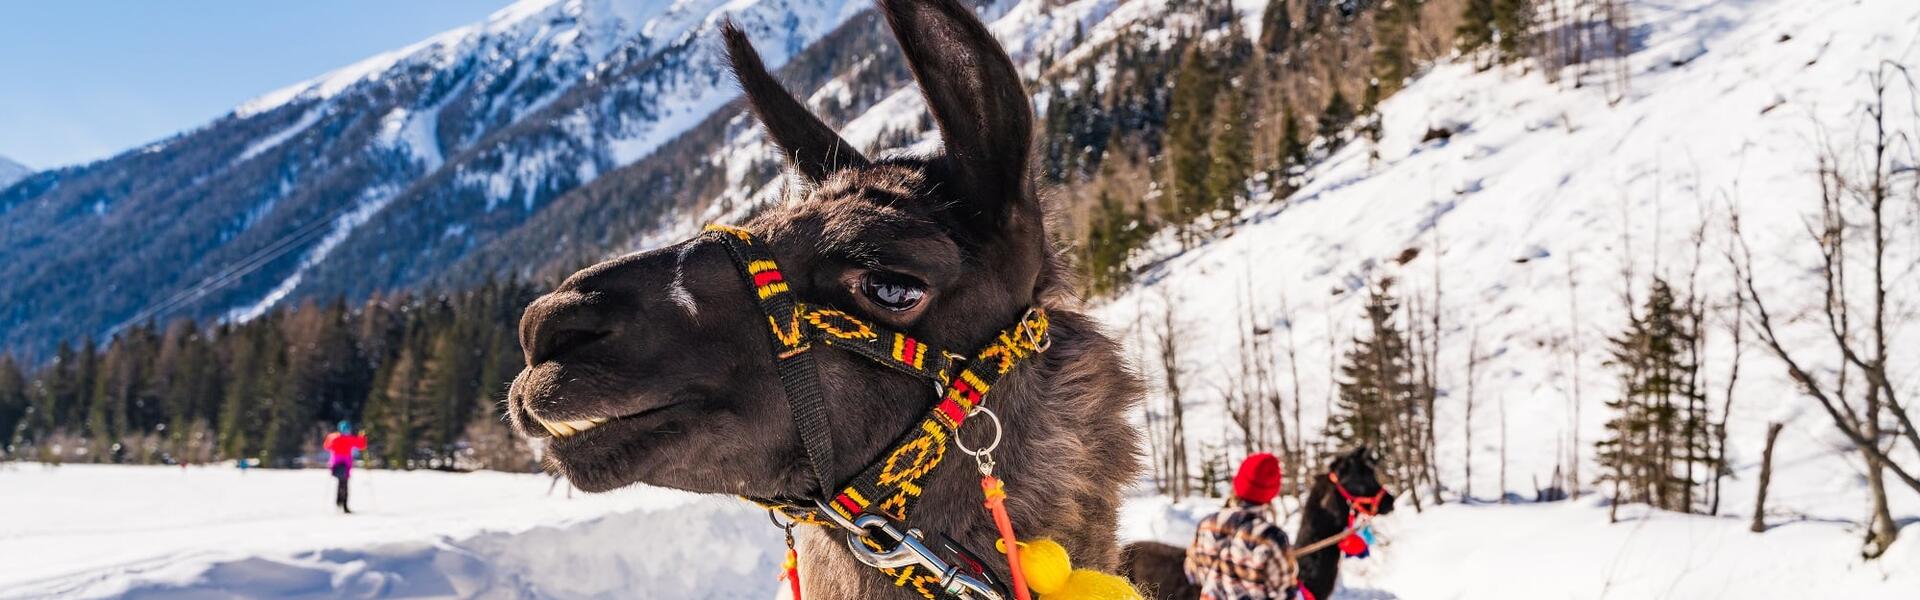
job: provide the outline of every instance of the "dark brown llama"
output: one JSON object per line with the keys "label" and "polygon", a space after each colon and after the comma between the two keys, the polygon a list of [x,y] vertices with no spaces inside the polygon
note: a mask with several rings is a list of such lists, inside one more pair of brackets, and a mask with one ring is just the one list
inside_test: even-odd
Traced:
{"label": "dark brown llama", "polygon": [[[742,31],[724,28],[726,46],[750,106],[793,170],[786,200],[742,225],[771,254],[796,301],[840,311],[943,349],[979,349],[1034,306],[1049,316],[1051,346],[993,383],[989,404],[1005,427],[995,458],[1008,486],[1011,517],[1022,537],[1058,539],[1080,566],[1111,570],[1117,566],[1116,515],[1120,493],[1138,472],[1139,442],[1127,416],[1141,399],[1141,383],[1124,365],[1118,346],[1077,305],[1047,231],[1046,214],[1029,166],[1033,115],[1016,68],[972,11],[957,0],[887,0],[880,2],[942,135],[943,150],[933,156],[869,160],[810,112],[769,74]],[[822,449],[802,435],[769,345],[768,318],[724,245],[705,235],[673,246],[616,258],[577,272],[526,309],[520,332],[528,366],[511,385],[511,421],[525,435],[550,438],[546,464],[588,492],[610,490],[638,482],[699,492],[765,498],[822,499],[858,473],[923,417],[937,401],[927,382],[849,351],[810,348],[830,432]],[[973,461],[951,451],[922,481],[920,500],[906,521],[931,536],[945,534],[982,557],[998,556]],[[854,559],[839,528],[800,527],[798,534],[803,591],[808,598],[920,598]],[[976,446],[990,435],[991,425],[966,423],[960,431]],[[1005,582],[1005,564],[988,559],[988,568]]]}
{"label": "dark brown llama", "polygon": [[[1350,495],[1358,499],[1379,496],[1378,515],[1393,511],[1394,495],[1386,492],[1377,478],[1375,458],[1365,446],[1337,457],[1329,465],[1326,473],[1314,477],[1301,516],[1301,523],[1293,542],[1295,548],[1307,546],[1334,536],[1346,530],[1352,505],[1345,498]],[[1121,572],[1131,578],[1148,597],[1158,600],[1196,600],[1202,591],[1187,580],[1184,570],[1186,548],[1153,542],[1135,542],[1124,547]],[[1329,600],[1337,580],[1341,551],[1336,547],[1331,546],[1298,557],[1300,583],[1317,600]],[[1335,476],[1348,493],[1343,496],[1334,482]]]}

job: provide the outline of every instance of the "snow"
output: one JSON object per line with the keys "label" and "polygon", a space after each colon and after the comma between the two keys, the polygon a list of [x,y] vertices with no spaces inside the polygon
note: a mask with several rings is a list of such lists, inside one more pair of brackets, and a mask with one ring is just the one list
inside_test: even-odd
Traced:
{"label": "snow", "polygon": [[778,0],[679,0],[661,15],[646,22],[641,31],[656,48],[690,39],[694,45],[686,74],[661,82],[644,84],[647,97],[657,110],[648,112],[645,119],[630,120],[609,135],[605,142],[611,161],[623,165],[638,161],[700,122],[738,95],[738,87],[729,75],[707,76],[726,72],[720,44],[706,43],[700,38],[713,39],[722,20],[730,19],[751,35],[768,69],[779,69],[799,51],[867,7],[867,3],[851,0],[800,3]]}
{"label": "snow", "polygon": [[296,135],[304,131],[319,121],[328,112],[321,107],[311,107],[296,122],[279,131],[254,141],[233,162],[243,162],[277,146]]}
{"label": "snow", "polygon": [[[1609,523],[1605,503],[1595,500],[1536,504],[1451,504],[1415,514],[1408,506],[1375,521],[1376,545],[1369,559],[1343,561],[1338,598],[1389,599],[1465,598],[1530,600],[1540,598],[1851,598],[1885,600],[1908,598],[1920,585],[1920,540],[1910,533],[1876,562],[1858,558],[1858,536],[1842,524],[1813,519],[1776,525],[1762,535],[1748,531],[1746,520],[1649,512],[1640,507],[1622,507],[1621,523]],[[1127,504],[1122,537],[1183,545],[1191,541],[1198,519],[1217,507],[1217,503],[1200,501],[1172,503],[1160,498],[1141,498]]]}
{"label": "snow", "polygon": [[189,468],[18,464],[0,467],[0,514],[14,515],[0,525],[0,598],[159,596],[287,597],[394,596],[621,597],[639,588],[670,598],[771,597],[784,546],[761,512],[744,502],[643,487],[596,495],[552,490],[547,476],[480,472],[467,474],[356,469],[352,479],[354,515],[339,515],[332,505],[334,481],[324,469],[239,471],[228,465]]}
{"label": "snow", "polygon": [[[28,491],[0,495],[0,514],[32,516],[0,521],[0,599],[138,597],[628,597],[640,590],[659,598],[775,598],[783,544],[760,510],[741,500],[635,486],[608,494],[568,494],[543,475],[357,469],[352,480],[354,515],[339,515],[331,505],[333,481],[322,469],[239,471],[230,466],[160,467],[13,464],[0,467],[0,489]],[[1842,597],[1869,600],[1901,598],[1920,583],[1920,536],[1907,535],[1877,562],[1857,559],[1857,537],[1844,524],[1810,518],[1782,523],[1762,535],[1747,532],[1745,520],[1623,511],[1631,520],[1608,525],[1605,505],[1592,500],[1549,504],[1450,505],[1417,514],[1405,509],[1375,522],[1380,541],[1372,558],[1344,563],[1342,598],[1777,598]],[[1198,520],[1218,503],[1139,495],[1123,505],[1121,538],[1186,544]]]}
{"label": "snow", "polygon": [[[401,191],[391,186],[367,188],[352,203],[337,210],[324,235],[304,254],[298,267],[255,303],[236,307],[225,314],[225,320],[232,322],[245,322],[264,314],[298,288],[306,271],[322,261],[359,226],[367,222],[390,202]],[[294,241],[290,247],[297,247],[300,242]],[[291,235],[296,239],[304,235]]]}
{"label": "snow", "polygon": [[[1920,3],[1894,0],[1810,4],[1785,0],[1687,0],[1630,5],[1645,45],[1628,59],[1632,80],[1624,91],[1595,76],[1579,89],[1512,68],[1478,72],[1464,61],[1440,64],[1382,104],[1386,132],[1374,161],[1367,141],[1352,143],[1312,169],[1310,182],[1286,202],[1262,203],[1239,215],[1231,234],[1182,252],[1169,237],[1156,240],[1139,285],[1102,306],[1098,314],[1140,353],[1157,344],[1154,324],[1170,306],[1181,328],[1190,426],[1216,443],[1239,444],[1223,413],[1217,385],[1238,368],[1238,317],[1251,297],[1253,322],[1273,329],[1276,361],[1285,361],[1288,337],[1297,342],[1303,420],[1316,438],[1332,392],[1329,367],[1359,332],[1366,282],[1391,275],[1397,296],[1431,304],[1437,278],[1443,313],[1437,465],[1451,494],[1466,490],[1464,376],[1469,343],[1477,331],[1486,359],[1477,391],[1471,487],[1478,498],[1497,499],[1502,413],[1510,448],[1507,491],[1529,493],[1580,443],[1586,485],[1598,472],[1590,460],[1619,381],[1604,363],[1606,337],[1625,325],[1621,269],[1631,264],[1639,297],[1655,273],[1683,286],[1698,259],[1700,294],[1729,305],[1734,282],[1724,256],[1726,207],[1739,206],[1762,290],[1793,301],[1778,314],[1816,306],[1820,296],[1805,280],[1815,259],[1800,220],[1819,198],[1812,172],[1821,143],[1856,143],[1868,75],[1884,58],[1912,64],[1920,57]],[[1723,514],[1750,512],[1766,423],[1786,417],[1769,510],[1800,518],[1863,522],[1867,510],[1863,466],[1811,399],[1798,395],[1779,363],[1758,347],[1750,330],[1729,430],[1731,467]],[[1720,307],[1707,343],[1708,384],[1717,407],[1731,362],[1730,307]],[[1920,518],[1920,496],[1896,484],[1888,487],[1896,518]],[[1902,374],[1920,367],[1909,335],[1895,344]],[[1419,141],[1430,125],[1459,128],[1449,141]],[[1136,356],[1156,387],[1164,379],[1156,359]],[[1817,341],[1819,334],[1794,324],[1785,335]],[[1576,371],[1583,405],[1576,423],[1572,395]],[[1704,218],[1709,224],[1704,243],[1691,239]],[[1394,260],[1409,248],[1420,254],[1404,266]],[[1910,295],[1920,281],[1907,276],[1900,283]],[[1920,128],[1906,112],[1899,127]],[[1574,368],[1572,347],[1584,348]],[[1893,106],[1913,101],[1896,93]]]}
{"label": "snow", "polygon": [[12,160],[4,156],[0,156],[0,189],[3,189],[33,173],[33,169]]}

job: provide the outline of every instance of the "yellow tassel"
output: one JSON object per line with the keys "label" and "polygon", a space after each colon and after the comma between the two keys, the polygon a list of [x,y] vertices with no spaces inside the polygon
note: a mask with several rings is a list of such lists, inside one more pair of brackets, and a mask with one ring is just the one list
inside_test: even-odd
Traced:
{"label": "yellow tassel", "polygon": [[1123,578],[1088,569],[1074,569],[1065,548],[1050,538],[1021,543],[1022,566],[1029,588],[1046,600],[1141,600],[1142,596]]}
{"label": "yellow tassel", "polygon": [[1045,596],[1046,600],[1141,600],[1142,596],[1124,578],[1088,569],[1073,570],[1065,586],[1053,594]]}
{"label": "yellow tassel", "polygon": [[1072,569],[1071,562],[1065,549],[1058,543],[1050,539],[1043,539],[1024,543],[1021,552],[1024,573],[1030,589],[1044,596],[1052,594],[1067,585]]}

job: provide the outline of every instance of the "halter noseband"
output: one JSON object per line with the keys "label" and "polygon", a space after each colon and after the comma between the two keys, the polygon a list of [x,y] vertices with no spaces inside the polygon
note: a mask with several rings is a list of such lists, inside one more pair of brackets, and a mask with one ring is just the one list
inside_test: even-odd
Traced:
{"label": "halter noseband", "polygon": [[1375,494],[1368,496],[1357,496],[1350,492],[1340,481],[1337,473],[1329,472],[1328,476],[1334,487],[1348,504],[1350,512],[1371,517],[1378,515],[1378,510],[1387,492],[1383,486]]}
{"label": "halter noseband", "polygon": [[[970,580],[941,560],[903,522],[923,492],[925,479],[944,459],[948,445],[968,418],[983,409],[990,389],[1004,374],[1050,347],[1047,313],[1037,307],[1029,308],[1020,319],[972,354],[959,354],[932,347],[904,333],[881,327],[839,310],[798,302],[770,252],[746,229],[710,224],[701,237],[722,243],[752,290],[767,320],[771,350],[812,474],[820,487],[820,497],[809,499],[751,499],[796,521],[819,525],[833,524],[853,534],[848,543],[858,559],[889,574],[897,586],[912,587],[929,599],[936,590],[963,597],[979,582],[979,572]],[[880,364],[931,382],[940,397],[917,422],[851,479],[832,489],[830,470],[834,461],[829,415],[812,352],[817,344],[842,349]]]}

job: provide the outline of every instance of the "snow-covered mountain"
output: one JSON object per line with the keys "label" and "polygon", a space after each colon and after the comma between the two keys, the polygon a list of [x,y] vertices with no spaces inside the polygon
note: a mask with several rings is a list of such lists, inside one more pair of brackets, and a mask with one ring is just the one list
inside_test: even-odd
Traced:
{"label": "snow-covered mountain", "polygon": [[[476,23],[259,97],[211,123],[96,163],[55,170],[0,195],[0,276],[0,343],[40,350],[62,337],[109,334],[128,321],[156,317],[246,318],[283,302],[419,287],[549,206],[554,199],[616,170],[641,163],[725,106],[737,94],[714,39],[717,25],[729,17],[751,32],[774,67],[832,51],[815,44],[867,9],[866,2],[774,0],[523,0]],[[679,192],[669,185],[656,196],[629,189],[617,194],[631,209],[656,213]],[[505,252],[536,261],[542,245]],[[813,57],[823,69],[838,63]]]}
{"label": "snow-covered mountain", "polygon": [[31,174],[33,170],[4,156],[0,156],[0,188],[5,188]]}

